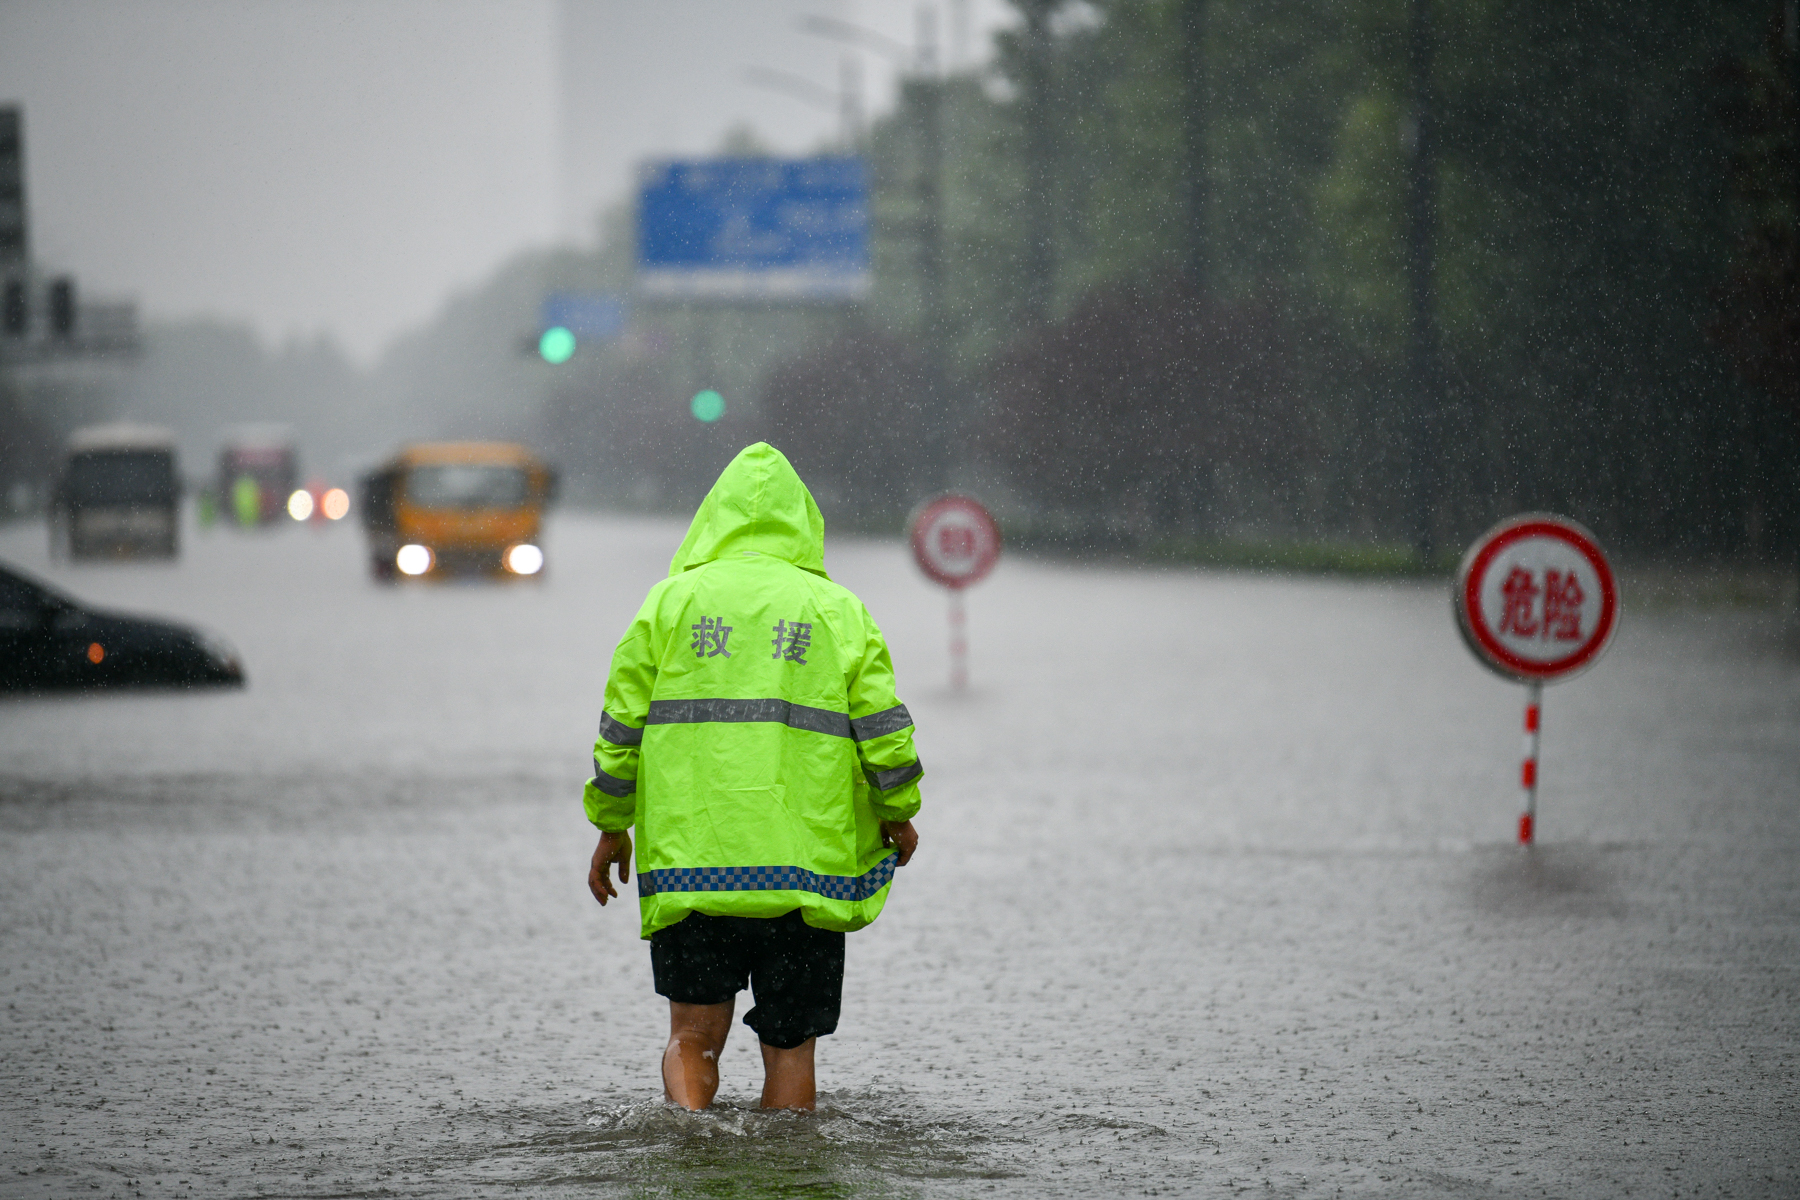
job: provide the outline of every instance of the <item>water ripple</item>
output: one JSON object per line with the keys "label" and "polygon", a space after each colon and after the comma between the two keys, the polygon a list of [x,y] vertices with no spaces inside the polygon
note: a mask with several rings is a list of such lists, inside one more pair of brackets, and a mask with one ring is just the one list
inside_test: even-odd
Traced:
{"label": "water ripple", "polygon": [[1005,1179],[1017,1174],[1003,1148],[981,1131],[980,1122],[964,1115],[938,1113],[926,1118],[910,1111],[903,1098],[848,1091],[823,1096],[817,1113],[771,1112],[738,1102],[721,1102],[698,1114],[658,1101],[566,1105],[547,1109],[493,1108],[459,1113],[451,1138],[428,1152],[438,1181],[485,1182],[529,1189],[535,1195],[604,1193],[642,1197],[900,1197],[917,1195],[933,1182]]}

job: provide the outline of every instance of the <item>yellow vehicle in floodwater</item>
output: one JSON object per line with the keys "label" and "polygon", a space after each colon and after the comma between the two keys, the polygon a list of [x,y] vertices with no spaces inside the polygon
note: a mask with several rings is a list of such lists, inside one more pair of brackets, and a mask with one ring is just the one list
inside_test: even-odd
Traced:
{"label": "yellow vehicle in floodwater", "polygon": [[555,471],[523,446],[508,443],[448,442],[412,444],[361,480],[361,518],[369,539],[371,570],[377,579],[390,582],[400,577],[531,577],[540,575],[546,562],[539,542],[543,511],[555,496]]}

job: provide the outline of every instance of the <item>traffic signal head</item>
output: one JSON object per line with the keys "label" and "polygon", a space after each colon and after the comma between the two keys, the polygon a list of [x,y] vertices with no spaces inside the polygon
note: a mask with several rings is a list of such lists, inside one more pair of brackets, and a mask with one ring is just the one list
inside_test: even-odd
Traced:
{"label": "traffic signal head", "polygon": [[561,326],[553,326],[543,333],[539,342],[539,352],[544,361],[553,365],[559,365],[568,361],[576,350],[576,337],[568,328]]}
{"label": "traffic signal head", "polygon": [[23,279],[7,279],[4,285],[3,300],[0,300],[0,329],[7,337],[24,337],[29,326],[29,306],[27,285]]}
{"label": "traffic signal head", "polygon": [[25,188],[23,120],[21,107],[14,105],[0,106],[0,263],[11,265],[26,263],[30,258],[27,232],[27,209]]}
{"label": "traffic signal head", "polygon": [[49,288],[49,313],[52,332],[57,337],[69,337],[75,332],[76,320],[76,296],[74,279],[65,276],[52,281]]}
{"label": "traffic signal head", "polygon": [[707,389],[699,392],[692,399],[690,407],[693,416],[703,423],[711,423],[721,418],[726,410],[726,404],[721,394],[717,390]]}

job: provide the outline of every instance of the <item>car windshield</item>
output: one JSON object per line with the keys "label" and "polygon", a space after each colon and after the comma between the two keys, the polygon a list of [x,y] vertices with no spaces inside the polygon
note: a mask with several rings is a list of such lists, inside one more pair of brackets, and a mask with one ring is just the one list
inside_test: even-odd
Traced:
{"label": "car windshield", "polygon": [[452,508],[489,508],[518,507],[526,502],[528,491],[527,472],[521,467],[459,464],[415,467],[407,475],[406,497],[410,503],[425,507]]}
{"label": "car windshield", "polygon": [[78,505],[102,506],[170,503],[177,491],[172,454],[166,451],[94,451],[75,455],[69,461],[65,484],[67,499]]}
{"label": "car windshield", "polygon": [[72,602],[52,591],[0,568],[0,629],[20,630],[34,627],[45,608],[72,608]]}
{"label": "car windshield", "polygon": [[45,607],[44,598],[40,592],[23,581],[0,572],[0,628],[9,625],[9,618],[34,618]]}

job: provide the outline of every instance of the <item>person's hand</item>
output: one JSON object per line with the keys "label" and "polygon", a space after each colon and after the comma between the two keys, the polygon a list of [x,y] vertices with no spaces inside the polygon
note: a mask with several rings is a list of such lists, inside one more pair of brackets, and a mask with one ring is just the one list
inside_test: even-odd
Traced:
{"label": "person's hand", "polygon": [[618,893],[610,877],[610,867],[615,861],[619,866],[619,883],[623,884],[629,880],[632,844],[628,831],[603,832],[592,858],[588,880],[590,891],[601,905],[605,906],[609,898],[617,898]]}
{"label": "person's hand", "polygon": [[918,836],[910,820],[902,822],[880,822],[881,841],[884,847],[897,848],[899,853],[898,866],[904,866],[909,862],[917,846]]}

